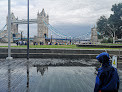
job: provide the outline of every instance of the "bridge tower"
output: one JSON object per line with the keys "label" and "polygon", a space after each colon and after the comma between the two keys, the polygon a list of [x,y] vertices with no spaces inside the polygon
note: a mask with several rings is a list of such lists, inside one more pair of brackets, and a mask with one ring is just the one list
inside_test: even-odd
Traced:
{"label": "bridge tower", "polygon": [[[45,25],[49,23],[49,16],[45,13],[44,8],[41,12],[40,14],[38,11],[37,18],[37,27],[38,25],[37,30],[37,37],[42,38],[48,38],[48,27]],[[44,22],[45,22],[45,23],[44,24]]]}
{"label": "bridge tower", "polygon": [[[18,25],[19,24],[11,23],[11,29],[12,37],[16,37],[18,33]],[[15,21],[19,19],[15,17],[14,13],[12,13],[11,16],[11,21]],[[9,21],[6,21],[7,25],[7,31],[8,29],[8,23],[7,22]],[[8,20],[8,16],[7,19],[5,20]]]}
{"label": "bridge tower", "polygon": [[94,26],[91,30],[91,43],[93,44],[98,42],[97,31],[97,30]]}

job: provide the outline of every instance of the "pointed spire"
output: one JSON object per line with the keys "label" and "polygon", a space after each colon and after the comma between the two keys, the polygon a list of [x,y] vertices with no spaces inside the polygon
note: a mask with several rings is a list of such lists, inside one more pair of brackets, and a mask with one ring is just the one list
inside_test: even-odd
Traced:
{"label": "pointed spire", "polygon": [[44,9],[43,7],[41,14],[41,15],[45,16],[46,14],[44,10]]}
{"label": "pointed spire", "polygon": [[14,15],[13,11],[11,14],[12,15]]}
{"label": "pointed spire", "polygon": [[47,18],[49,18],[49,15],[47,13]]}
{"label": "pointed spire", "polygon": [[38,16],[39,14],[39,9],[37,14]]}
{"label": "pointed spire", "polygon": [[41,14],[44,14],[45,12],[44,8],[43,7]]}
{"label": "pointed spire", "polygon": [[95,29],[95,24],[94,27]]}

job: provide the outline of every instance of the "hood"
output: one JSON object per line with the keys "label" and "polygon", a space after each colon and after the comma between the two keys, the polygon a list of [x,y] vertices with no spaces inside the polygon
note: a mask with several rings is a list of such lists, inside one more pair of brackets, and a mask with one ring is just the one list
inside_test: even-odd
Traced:
{"label": "hood", "polygon": [[109,54],[105,52],[104,52],[102,53],[101,53],[97,56],[96,57],[97,60],[104,65],[106,65],[110,63],[109,58],[110,60],[109,55]]}

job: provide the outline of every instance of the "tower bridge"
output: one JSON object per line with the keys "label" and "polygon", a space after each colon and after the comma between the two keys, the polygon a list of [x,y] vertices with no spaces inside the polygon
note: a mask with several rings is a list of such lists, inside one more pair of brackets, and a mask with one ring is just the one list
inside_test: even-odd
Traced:
{"label": "tower bridge", "polygon": [[[48,38],[48,27],[43,23],[46,22],[44,23],[49,24],[49,17],[45,12],[43,8],[42,11],[37,13],[37,18],[35,19],[29,19],[29,23],[31,24],[35,24],[36,22],[37,26],[37,34],[36,38],[33,39],[36,41],[43,41],[45,44],[45,38]],[[20,24],[27,24],[27,19],[25,19],[19,20],[18,17],[16,18],[13,12],[11,15],[11,35],[12,33],[11,39],[16,38],[20,38],[21,36],[19,32],[18,33],[18,28]],[[0,38],[1,36],[4,40],[4,42],[7,42],[8,40],[7,36],[8,36],[7,32],[8,28],[8,25],[5,26],[7,26],[7,30],[0,30]],[[8,20],[8,17],[5,19]],[[6,24],[8,24],[7,22]],[[12,40],[11,41],[12,43]]]}
{"label": "tower bridge", "polygon": [[[78,37],[76,37],[74,38],[70,36],[65,36],[59,33],[58,32],[54,27],[51,27],[53,26],[49,24],[49,17],[45,12],[43,8],[42,11],[37,13],[37,18],[35,19],[29,19],[29,24],[37,24],[37,34],[36,36],[32,38],[35,42],[43,42],[44,44],[49,43],[47,42],[52,40],[50,39],[57,41],[55,40],[59,40],[63,41],[61,40],[67,41],[65,40],[69,41],[73,38],[73,39],[73,40],[78,41],[90,41],[94,43],[95,42],[96,44],[97,40],[97,36],[96,32],[97,33],[95,28],[92,28],[91,32],[89,32]],[[14,13],[12,13],[11,16],[11,42],[16,40],[20,40],[21,36],[21,35],[18,31],[18,29],[19,25],[23,24],[27,24],[28,23],[27,19],[23,19],[21,20],[17,18],[19,17],[15,17]],[[7,35],[8,37],[8,31],[7,33],[8,27],[7,23],[8,24],[7,22],[6,24],[2,29],[1,31],[0,29],[0,39],[1,39],[5,42],[9,41],[8,40]],[[51,31],[51,35],[53,33],[53,38],[49,38],[48,33],[49,29]],[[89,35],[91,35],[91,39],[88,39],[88,35],[90,37]],[[4,30],[4,29],[7,25],[7,30]],[[55,38],[54,36],[55,34],[56,36]],[[6,20],[8,19],[7,17]]]}

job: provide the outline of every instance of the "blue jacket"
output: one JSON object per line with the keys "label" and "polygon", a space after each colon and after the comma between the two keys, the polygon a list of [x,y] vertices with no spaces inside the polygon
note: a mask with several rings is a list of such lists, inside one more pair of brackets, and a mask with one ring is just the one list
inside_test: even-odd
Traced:
{"label": "blue jacket", "polygon": [[[110,59],[107,58],[109,58],[109,54],[107,57],[106,53],[102,53],[102,55],[99,55],[96,57],[98,60],[99,61],[102,63],[102,67],[98,69],[98,73],[96,78],[95,89],[94,87],[94,92],[99,92],[101,89],[101,92],[118,92],[119,86],[119,77],[117,71],[117,69],[113,67],[110,63],[110,61],[105,61]],[[100,60],[101,59],[103,60]]]}

